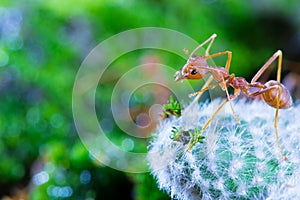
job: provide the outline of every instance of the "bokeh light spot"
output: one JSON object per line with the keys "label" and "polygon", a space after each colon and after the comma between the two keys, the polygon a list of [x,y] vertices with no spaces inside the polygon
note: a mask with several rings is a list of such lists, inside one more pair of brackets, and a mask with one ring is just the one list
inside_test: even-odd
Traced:
{"label": "bokeh light spot", "polygon": [[27,112],[26,117],[27,122],[32,125],[34,125],[38,123],[40,119],[40,112],[38,107],[34,107],[30,108]]}
{"label": "bokeh light spot", "polygon": [[0,49],[0,67],[2,67],[8,64],[9,58],[8,54],[4,51],[5,50]]}
{"label": "bokeh light spot", "polygon": [[49,176],[47,172],[43,171],[41,172],[40,172],[34,175],[32,179],[33,184],[37,185],[41,185],[47,182],[48,182],[49,178]]}
{"label": "bokeh light spot", "polygon": [[53,114],[50,120],[50,123],[52,127],[56,128],[60,128],[64,123],[64,117],[62,115],[58,114],[54,114],[54,116]]}
{"label": "bokeh light spot", "polygon": [[81,172],[80,177],[80,181],[82,184],[86,184],[90,183],[91,179],[91,173],[87,170],[85,170]]}
{"label": "bokeh light spot", "polygon": [[54,186],[52,185],[47,188],[47,194],[52,197],[61,198],[66,198],[70,197],[73,193],[73,191],[71,187],[69,186],[63,186],[65,187]]}
{"label": "bokeh light spot", "polygon": [[141,113],[137,115],[135,123],[140,127],[145,128],[151,123],[151,120],[147,113]]}
{"label": "bokeh light spot", "polygon": [[134,146],[134,141],[132,139],[128,138],[127,138],[123,140],[122,143],[122,149],[126,151],[130,151],[133,150],[133,149],[135,145]]}

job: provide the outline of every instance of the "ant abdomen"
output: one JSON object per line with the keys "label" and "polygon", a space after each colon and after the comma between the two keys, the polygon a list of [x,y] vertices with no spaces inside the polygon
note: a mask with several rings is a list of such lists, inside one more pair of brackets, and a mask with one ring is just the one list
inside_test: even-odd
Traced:
{"label": "ant abdomen", "polygon": [[[284,85],[277,81],[272,80],[270,81],[269,81],[265,84],[266,88],[271,88],[271,87],[273,88],[263,93],[262,94],[263,98],[267,104],[275,108],[277,107],[277,103],[278,93],[280,89],[279,105],[279,109],[286,109],[292,107],[292,100],[291,95],[290,95],[288,90]],[[276,86],[278,87],[273,87]]]}

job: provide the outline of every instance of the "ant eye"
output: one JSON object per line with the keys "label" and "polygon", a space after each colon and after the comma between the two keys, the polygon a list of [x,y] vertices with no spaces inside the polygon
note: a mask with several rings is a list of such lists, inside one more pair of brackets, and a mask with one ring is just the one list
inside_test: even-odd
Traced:
{"label": "ant eye", "polygon": [[195,69],[193,69],[190,73],[193,75],[197,74],[199,72]]}

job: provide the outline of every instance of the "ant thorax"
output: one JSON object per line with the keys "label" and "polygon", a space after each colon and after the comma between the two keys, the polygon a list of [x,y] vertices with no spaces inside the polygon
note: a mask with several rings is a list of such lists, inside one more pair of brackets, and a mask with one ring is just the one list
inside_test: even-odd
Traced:
{"label": "ant thorax", "polygon": [[228,86],[227,83],[228,79],[230,76],[230,75],[226,70],[225,68],[216,66],[211,66],[213,67],[209,67],[209,71],[212,75],[215,81],[219,84],[223,91],[225,91]]}
{"label": "ant thorax", "polygon": [[195,55],[192,56],[188,59],[187,64],[189,64],[195,66],[201,66],[208,67],[208,65],[205,57],[203,56],[193,56]]}

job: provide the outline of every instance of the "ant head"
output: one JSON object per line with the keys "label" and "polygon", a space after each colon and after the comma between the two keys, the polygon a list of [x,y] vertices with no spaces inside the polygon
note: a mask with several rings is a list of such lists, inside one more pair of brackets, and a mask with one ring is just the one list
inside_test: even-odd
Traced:
{"label": "ant head", "polygon": [[206,76],[207,72],[208,74],[207,66],[208,68],[206,61],[204,57],[198,56],[197,56],[190,57],[188,61],[184,66],[184,67],[176,72],[174,77],[176,82],[177,81],[184,79],[201,79]]}

